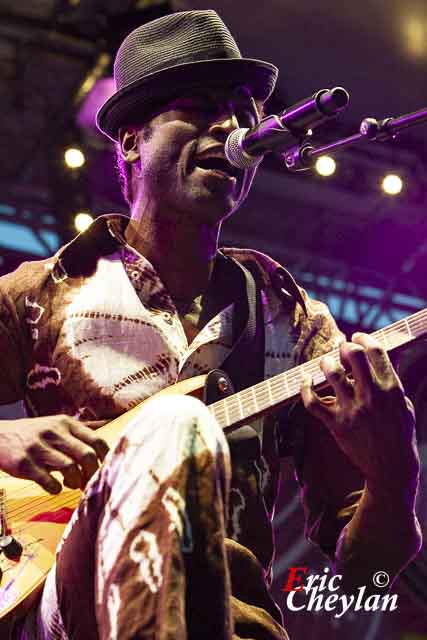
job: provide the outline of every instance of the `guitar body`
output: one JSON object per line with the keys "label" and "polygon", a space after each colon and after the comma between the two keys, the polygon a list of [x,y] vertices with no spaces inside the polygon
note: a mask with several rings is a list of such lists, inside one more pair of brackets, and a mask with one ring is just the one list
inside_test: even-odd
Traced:
{"label": "guitar body", "polygon": [[[24,547],[22,553],[17,561],[7,559],[3,553],[0,554],[0,568],[2,572],[0,587],[0,640],[9,638],[15,620],[23,616],[40,596],[47,575],[55,560],[55,552],[71,514],[79,502],[81,491],[64,488],[59,495],[48,494],[38,485],[31,481],[19,479],[0,471],[0,487],[2,494],[2,509],[6,516],[8,532]],[[206,374],[176,384],[161,391],[97,430],[111,448],[131,419],[152,399],[166,395],[180,394],[196,396],[202,399],[205,394]],[[54,473],[56,477],[61,481],[62,475]]]}

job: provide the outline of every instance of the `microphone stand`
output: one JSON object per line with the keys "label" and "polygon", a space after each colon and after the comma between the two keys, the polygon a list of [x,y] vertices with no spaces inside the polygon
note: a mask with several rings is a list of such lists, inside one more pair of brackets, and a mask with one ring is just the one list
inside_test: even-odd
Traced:
{"label": "microphone stand", "polygon": [[308,142],[304,141],[289,148],[281,155],[285,162],[287,169],[292,172],[298,172],[310,169],[314,164],[316,158],[327,153],[331,153],[349,146],[354,145],[363,141],[376,142],[383,142],[395,139],[400,131],[427,121],[427,107],[395,118],[390,117],[379,121],[374,118],[368,117],[361,121],[358,133],[342,139],[317,147],[315,147]]}

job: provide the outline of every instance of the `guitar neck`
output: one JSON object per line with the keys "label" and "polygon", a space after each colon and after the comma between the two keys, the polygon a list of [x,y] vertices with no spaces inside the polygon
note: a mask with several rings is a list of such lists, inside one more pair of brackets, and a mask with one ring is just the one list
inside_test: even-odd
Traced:
{"label": "guitar neck", "polygon": [[[308,374],[311,378],[316,389],[326,385],[326,379],[320,367],[320,362],[322,355],[310,361],[302,364],[214,403],[208,407],[225,432],[231,431],[239,427],[243,423],[271,412],[298,399],[304,374]],[[373,333],[372,336],[378,340],[386,350],[390,351],[411,342],[427,333],[427,309],[422,310]],[[327,353],[338,363],[339,359],[339,347]]]}

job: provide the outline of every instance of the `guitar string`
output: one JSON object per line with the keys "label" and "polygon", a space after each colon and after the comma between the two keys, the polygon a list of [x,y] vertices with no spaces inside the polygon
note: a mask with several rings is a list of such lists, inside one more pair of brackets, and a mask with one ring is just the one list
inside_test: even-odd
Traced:
{"label": "guitar string", "polygon": [[[274,384],[275,379],[278,379],[283,377],[287,377],[287,381],[292,383],[300,380],[300,375],[295,371],[301,368],[312,373],[317,373],[320,368],[318,365],[322,356],[321,356],[296,367],[286,372],[283,372],[273,377],[254,386],[255,389],[258,385],[263,385],[267,383]],[[404,329],[406,334],[407,334],[406,324],[404,320],[400,320],[390,327],[382,329],[374,333],[384,333],[391,334],[396,332],[396,328],[399,324]],[[339,349],[334,349],[327,354],[337,359],[339,353]],[[423,310],[421,313],[427,316],[427,310]],[[417,321],[417,326],[421,321]]]}
{"label": "guitar string", "polygon": [[[269,395],[269,387],[273,395],[281,392],[276,401],[287,398],[283,394],[284,384],[295,387],[295,396],[300,389],[301,377],[297,370],[301,370],[314,375],[321,373],[324,382],[324,375],[318,365],[322,356],[289,370],[281,373],[250,388],[237,393],[230,397],[221,400],[211,406],[215,415],[220,415],[228,424],[227,414],[236,413],[240,414],[242,420],[247,417],[245,409],[251,413],[254,404],[262,405],[259,410],[263,410],[271,405],[270,401],[264,403],[260,394]],[[408,318],[402,319],[383,329],[378,330],[371,334],[381,341],[383,336],[388,337],[396,332],[411,336],[411,329],[417,331],[420,327],[424,328],[423,316],[427,316],[427,310],[421,310]],[[337,360],[339,355],[339,350],[335,349],[327,353]],[[407,323],[412,322],[408,332]]]}
{"label": "guitar string", "polygon": [[[8,506],[8,502],[14,501],[12,497],[6,498],[6,513],[7,519],[12,518],[18,519],[23,517],[23,514],[32,510],[36,510],[35,513],[40,513],[40,510],[45,507],[51,510],[54,508],[57,509],[68,505],[66,504],[68,500],[74,501],[79,499],[79,495],[70,495],[68,490],[64,495],[59,494],[53,498],[52,494],[41,495],[37,497],[37,500],[27,499],[30,501],[25,505],[19,505],[15,507]],[[28,484],[33,484],[33,481],[28,481]]]}
{"label": "guitar string", "polygon": [[[250,388],[241,391],[228,398],[223,399],[208,406],[216,415],[219,414],[226,420],[227,411],[230,407],[230,402],[238,403],[239,401],[243,408],[244,404],[249,409],[258,399],[260,392],[268,394],[268,385],[275,394],[278,390],[283,391],[285,382],[288,387],[295,386],[295,396],[299,391],[301,383],[301,372],[306,372],[314,375],[320,373],[322,373],[319,366],[321,355],[308,363],[304,363],[286,372],[283,372],[257,384]],[[339,354],[338,349],[335,349],[327,354],[337,359]],[[258,394],[256,398],[253,397]]]}
{"label": "guitar string", "polygon": [[[70,518],[64,523],[46,520],[33,520],[29,519],[34,515],[38,515],[41,512],[35,512],[34,514],[30,513],[25,517],[25,514],[20,516],[21,520],[19,518],[15,518],[16,522],[22,523],[19,529],[20,532],[24,532],[34,524],[38,522],[47,522],[50,524],[67,524],[72,515],[70,513]],[[71,499],[68,495],[67,500],[63,500],[60,505],[60,508],[69,508],[73,510],[78,506],[78,496],[77,500]],[[49,511],[44,512],[49,514]]]}
{"label": "guitar string", "polygon": [[[273,385],[278,382],[282,388],[285,377],[291,383],[295,381],[301,382],[301,375],[300,371],[306,371],[310,373],[316,373],[319,369],[318,363],[320,363],[321,355],[308,363],[301,364],[286,372],[279,373],[267,380],[258,383],[252,387],[238,392],[239,397],[244,401],[246,397],[253,393],[253,389],[255,392],[268,384]],[[336,349],[328,353],[333,356],[338,356],[338,351]],[[218,403],[226,402],[228,398],[218,401]]]}

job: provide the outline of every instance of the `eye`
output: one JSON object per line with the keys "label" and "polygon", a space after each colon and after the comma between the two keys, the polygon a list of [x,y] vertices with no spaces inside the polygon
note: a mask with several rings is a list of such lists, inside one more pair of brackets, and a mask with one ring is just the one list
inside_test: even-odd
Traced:
{"label": "eye", "polygon": [[174,109],[185,110],[197,110],[203,108],[204,104],[202,99],[198,98],[182,97],[184,98],[179,98],[175,100],[170,104]]}
{"label": "eye", "polygon": [[173,101],[173,108],[185,111],[199,112],[201,114],[206,114],[211,115],[216,113],[219,109],[217,102],[211,99],[207,96],[199,95],[191,95],[179,97]]}

